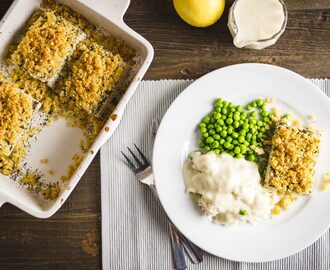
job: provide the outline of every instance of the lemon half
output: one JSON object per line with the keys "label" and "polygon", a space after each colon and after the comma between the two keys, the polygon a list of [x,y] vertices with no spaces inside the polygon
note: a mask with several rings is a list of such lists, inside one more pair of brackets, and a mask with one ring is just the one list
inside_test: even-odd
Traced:
{"label": "lemon half", "polygon": [[225,0],[173,0],[174,7],[180,17],[187,23],[193,26],[198,27],[206,27],[211,25],[218,21],[223,13],[225,5]]}

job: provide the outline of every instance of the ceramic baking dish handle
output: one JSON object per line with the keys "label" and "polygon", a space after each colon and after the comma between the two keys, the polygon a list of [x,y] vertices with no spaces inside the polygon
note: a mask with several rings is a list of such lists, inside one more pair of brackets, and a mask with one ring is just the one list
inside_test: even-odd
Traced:
{"label": "ceramic baking dish handle", "polygon": [[123,17],[130,3],[130,0],[103,0],[106,1],[109,6],[109,1],[111,4],[111,9],[109,9],[109,16],[110,16],[116,20],[122,22],[123,22]]}
{"label": "ceramic baking dish handle", "polygon": [[0,194],[0,207],[5,203],[7,202],[5,198],[4,198],[2,194]]}
{"label": "ceramic baking dish handle", "polygon": [[118,23],[119,24],[124,24],[123,21],[123,17],[130,3],[130,0],[97,0],[97,5],[92,5],[93,1],[89,0],[79,0],[87,6],[96,11],[105,17],[110,19],[110,20]]}

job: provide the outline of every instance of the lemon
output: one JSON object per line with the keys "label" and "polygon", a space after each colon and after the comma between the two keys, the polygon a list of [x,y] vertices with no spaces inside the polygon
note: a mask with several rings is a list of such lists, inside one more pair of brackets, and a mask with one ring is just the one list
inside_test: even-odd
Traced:
{"label": "lemon", "polygon": [[191,25],[197,27],[206,27],[211,25],[218,21],[222,14],[224,10],[225,4],[225,0],[173,0],[174,5],[175,9],[180,17],[186,22]]}

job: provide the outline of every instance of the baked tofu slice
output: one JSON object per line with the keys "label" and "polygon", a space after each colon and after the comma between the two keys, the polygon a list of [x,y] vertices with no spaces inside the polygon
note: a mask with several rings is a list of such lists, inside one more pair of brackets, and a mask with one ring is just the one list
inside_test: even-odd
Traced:
{"label": "baked tofu slice", "polygon": [[57,17],[53,11],[44,11],[42,14],[29,28],[19,44],[16,50],[11,56],[12,63],[15,64],[24,70],[32,77],[40,80],[46,83],[51,87],[53,86],[66,60],[73,52],[77,44],[85,38],[84,32],[64,19]]}
{"label": "baked tofu slice", "polygon": [[316,161],[319,153],[320,137],[319,132],[309,128],[301,128],[294,126],[290,126],[283,124],[279,124],[276,129],[272,141],[272,147],[265,177],[265,185],[276,189],[279,193],[292,192],[299,194],[310,194],[313,187],[313,180]]}
{"label": "baked tofu slice", "polygon": [[9,82],[4,80],[0,80],[0,153],[7,156],[11,154],[18,141],[23,134],[30,125],[34,114],[38,111],[41,105],[29,95],[24,92],[14,83]]}
{"label": "baked tofu slice", "polygon": [[122,57],[118,54],[115,55],[109,51],[105,50],[102,46],[96,43],[85,40],[84,42],[80,43],[68,63],[67,70],[67,77],[63,76],[63,83],[61,89],[61,93],[73,100],[78,107],[90,113],[97,114],[101,109],[109,95],[113,90],[126,72],[127,66]]}

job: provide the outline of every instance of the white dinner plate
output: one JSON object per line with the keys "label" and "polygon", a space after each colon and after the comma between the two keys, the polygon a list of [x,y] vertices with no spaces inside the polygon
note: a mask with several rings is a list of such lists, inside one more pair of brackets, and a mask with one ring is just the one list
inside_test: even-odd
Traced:
{"label": "white dinner plate", "polygon": [[[260,262],[276,260],[293,254],[305,248],[319,238],[328,228],[330,224],[330,191],[320,191],[322,175],[330,170],[330,101],[324,93],[310,82],[301,76],[289,70],[271,65],[257,64],[241,64],[219,69],[204,76],[192,84],[178,96],[166,113],[159,128],[154,147],[153,166],[156,186],[160,200],[168,216],[177,227],[185,236],[202,249],[217,256],[235,261],[254,262]],[[185,191],[182,171],[183,163],[191,151],[198,149],[198,134],[197,125],[205,115],[211,112],[214,102],[219,96],[236,104],[244,105],[251,101],[260,97],[272,97],[276,99],[276,105],[283,111],[292,113],[303,121],[307,122],[308,116],[313,114],[316,118],[315,126],[322,131],[321,150],[316,168],[315,185],[312,196],[299,198],[296,202],[291,205],[289,210],[269,220],[263,221],[253,225],[248,224],[229,226],[214,225],[206,216],[202,215]]]}

